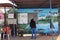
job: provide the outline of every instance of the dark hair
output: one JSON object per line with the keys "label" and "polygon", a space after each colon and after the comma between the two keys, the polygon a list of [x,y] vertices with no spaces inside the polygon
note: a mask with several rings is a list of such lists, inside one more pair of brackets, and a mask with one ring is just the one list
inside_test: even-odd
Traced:
{"label": "dark hair", "polygon": [[36,24],[34,20],[35,19],[31,19],[30,26],[32,28],[36,28]]}
{"label": "dark hair", "polygon": [[34,21],[34,19],[31,19],[31,21]]}

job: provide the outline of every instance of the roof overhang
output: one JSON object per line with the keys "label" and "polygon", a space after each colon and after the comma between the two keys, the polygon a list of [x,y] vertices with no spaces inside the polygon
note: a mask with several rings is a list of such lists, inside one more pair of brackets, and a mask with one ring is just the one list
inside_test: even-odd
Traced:
{"label": "roof overhang", "polygon": [[[49,8],[50,6],[50,0],[11,0],[9,1],[14,1],[15,3],[16,5],[17,3],[18,8]],[[53,8],[60,7],[60,0],[52,0],[52,6]]]}
{"label": "roof overhang", "polygon": [[0,0],[0,7],[12,7],[12,5],[16,7],[18,6],[16,4],[11,2],[12,1],[6,0]]}

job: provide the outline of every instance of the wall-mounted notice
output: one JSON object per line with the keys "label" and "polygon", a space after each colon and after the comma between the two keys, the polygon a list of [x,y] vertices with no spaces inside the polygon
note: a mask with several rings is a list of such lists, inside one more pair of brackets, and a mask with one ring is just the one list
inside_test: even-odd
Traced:
{"label": "wall-mounted notice", "polygon": [[26,13],[21,13],[19,14],[18,15],[18,24],[27,24],[28,22],[28,14]]}
{"label": "wall-mounted notice", "polygon": [[14,18],[14,14],[12,13],[10,14],[8,14],[8,18]]}

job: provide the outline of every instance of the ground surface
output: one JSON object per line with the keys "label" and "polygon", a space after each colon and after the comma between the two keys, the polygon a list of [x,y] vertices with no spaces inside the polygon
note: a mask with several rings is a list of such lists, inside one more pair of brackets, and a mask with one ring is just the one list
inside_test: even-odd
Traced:
{"label": "ground surface", "polygon": [[[18,37],[18,36],[14,39],[14,37],[9,38],[12,40],[51,40],[52,40],[52,36],[40,35],[39,35],[35,38],[37,39],[31,39],[31,36],[30,36]],[[60,35],[56,36],[54,36],[54,40],[60,40]],[[6,40],[8,39],[3,39]]]}

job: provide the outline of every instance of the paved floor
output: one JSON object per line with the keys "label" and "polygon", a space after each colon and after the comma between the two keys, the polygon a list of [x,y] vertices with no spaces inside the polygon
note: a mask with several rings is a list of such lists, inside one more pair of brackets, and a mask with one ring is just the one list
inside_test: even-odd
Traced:
{"label": "paved floor", "polygon": [[[52,36],[40,35],[38,35],[36,39],[31,39],[31,36],[27,36],[21,37],[17,37],[14,39],[14,37],[11,37],[11,40],[48,40],[52,40]],[[60,40],[60,35],[58,36],[54,36],[54,40]],[[5,39],[3,40],[8,40],[6,39]]]}

